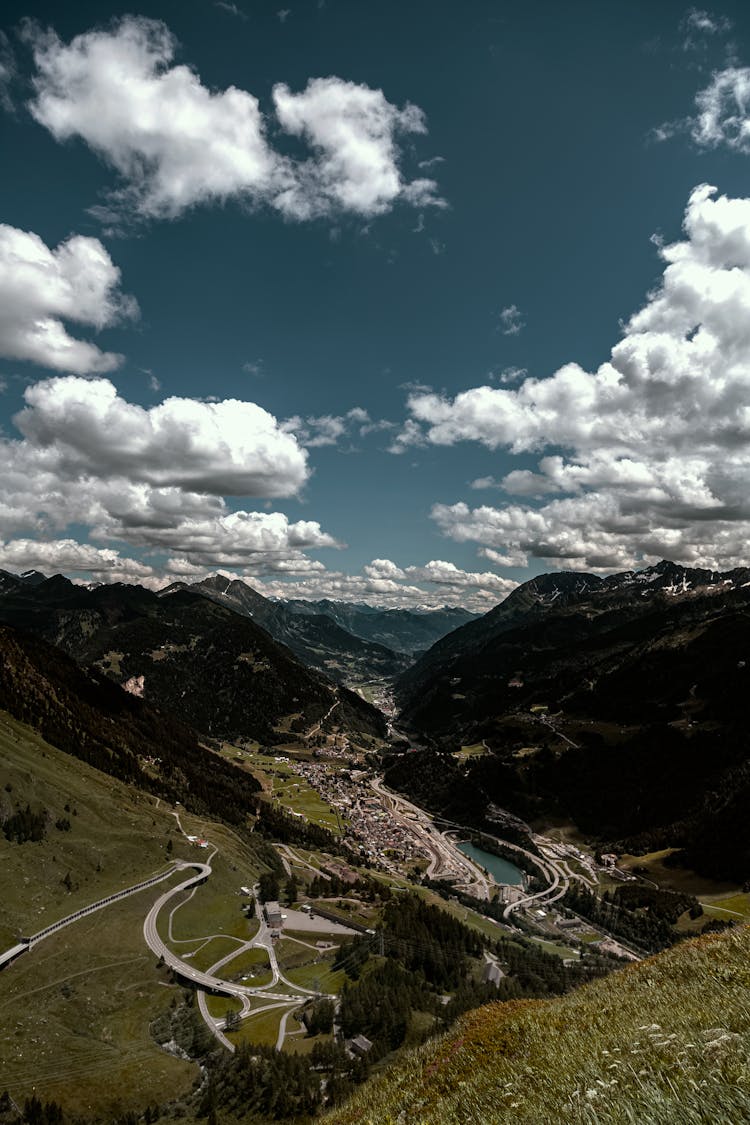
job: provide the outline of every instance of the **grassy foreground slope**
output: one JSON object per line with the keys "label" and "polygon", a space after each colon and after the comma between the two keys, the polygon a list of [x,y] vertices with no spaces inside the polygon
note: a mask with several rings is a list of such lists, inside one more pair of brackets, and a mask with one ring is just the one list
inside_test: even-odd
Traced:
{"label": "grassy foreground slope", "polygon": [[750,1120],[750,928],[744,927],[718,935],[696,939],[553,1001],[524,1001],[489,1005],[463,1018],[451,1033],[416,1050],[394,1068],[369,1082],[346,1107],[327,1116],[328,1125],[457,1125],[461,1123],[499,1123],[615,1125],[731,1125]]}

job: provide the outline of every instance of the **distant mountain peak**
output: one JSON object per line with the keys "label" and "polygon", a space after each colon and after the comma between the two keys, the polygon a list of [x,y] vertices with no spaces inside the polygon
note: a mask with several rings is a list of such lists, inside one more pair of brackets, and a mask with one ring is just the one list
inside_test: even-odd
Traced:
{"label": "distant mountain peak", "polygon": [[[237,579],[230,579],[223,575],[217,574],[209,576],[196,584],[204,588],[220,593],[225,593],[232,587],[239,583]],[[245,582],[241,585],[247,585]]]}
{"label": "distant mountain peak", "polygon": [[157,591],[157,595],[161,598],[168,596],[189,588],[188,584],[182,581],[176,581],[165,587],[163,587]]}
{"label": "distant mountain peak", "polygon": [[47,581],[47,576],[37,570],[31,569],[20,574],[19,577],[22,582],[32,585],[37,585],[43,582]]}
{"label": "distant mountain peak", "polygon": [[238,578],[231,579],[218,573],[192,585],[192,589],[205,595],[227,599],[232,603],[234,608],[239,608],[252,616],[256,616],[259,612],[268,613],[272,611],[272,603],[247,582]]}

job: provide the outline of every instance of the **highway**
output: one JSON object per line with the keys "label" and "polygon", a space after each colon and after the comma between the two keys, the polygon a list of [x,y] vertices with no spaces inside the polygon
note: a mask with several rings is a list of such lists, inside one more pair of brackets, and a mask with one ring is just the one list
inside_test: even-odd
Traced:
{"label": "highway", "polygon": [[[284,977],[280,970],[269,928],[263,916],[262,908],[256,898],[256,911],[260,929],[251,941],[239,944],[238,948],[222,958],[206,972],[196,969],[173,952],[160,936],[157,924],[158,917],[163,908],[174,898],[192,889],[193,894],[199,885],[206,882],[212,872],[210,861],[217,853],[215,846],[207,857],[209,862],[189,861],[178,861],[173,868],[193,868],[197,872],[159,897],[148,912],[143,927],[144,940],[151,950],[180,977],[209,992],[235,997],[240,999],[261,994],[269,998],[283,1000],[289,997],[268,992],[280,982],[304,995],[317,995],[316,991],[298,986]],[[245,949],[253,947],[263,947],[267,952],[272,972],[272,981],[268,986],[249,986],[231,982],[215,975],[215,971],[232,960]],[[171,924],[174,909],[170,914],[169,931],[171,936]],[[208,940],[220,935],[202,935]],[[174,813],[182,830],[178,815]]]}
{"label": "highway", "polygon": [[[250,941],[237,940],[237,947],[203,971],[176,954],[158,933],[158,919],[167,906],[172,903],[167,929],[169,941],[173,944],[172,921],[175,912],[190,899],[212,874],[211,862],[217,853],[215,846],[202,860],[175,861],[165,869],[136,884],[91,903],[26,938],[4,954],[7,960],[75,922],[109,905],[157,885],[180,871],[190,872],[188,877],[159,896],[149,909],[143,924],[144,939],[150,950],[181,979],[196,987],[201,1015],[217,1040],[228,1050],[234,1050],[234,1045],[224,1033],[224,1019],[213,1017],[208,1008],[207,993],[223,995],[240,1001],[240,1019],[250,1018],[261,1011],[285,1010],[278,1029],[277,1048],[284,1044],[288,1014],[308,998],[323,995],[320,991],[296,985],[284,976],[279,966],[273,939],[256,896],[256,910],[259,926],[258,933]],[[448,877],[474,897],[489,900],[495,884],[493,879],[460,851],[445,831],[441,831],[426,812],[402,796],[387,789],[378,778],[370,780],[371,787],[391,816],[417,838],[429,858],[427,873],[430,878]],[[523,896],[505,906],[503,918],[508,921],[516,911],[554,903],[564,895],[572,879],[588,880],[570,871],[564,848],[541,836],[532,836],[542,855],[534,854],[517,845],[503,842],[505,847],[526,856],[549,882],[543,890]],[[272,978],[269,984],[255,986],[222,978],[220,971],[250,948],[263,948],[267,954]],[[465,827],[440,819],[442,825],[465,832]],[[178,812],[173,812],[179,828],[185,836]],[[300,857],[284,847],[290,858],[300,862]],[[207,942],[220,935],[203,935]]]}
{"label": "highway", "polygon": [[503,912],[503,917],[506,921],[515,911],[533,904],[538,906],[547,905],[563,897],[569,886],[569,880],[565,873],[558,868],[557,864],[550,861],[548,866],[535,857],[535,862],[550,880],[549,885],[541,891],[523,897],[507,904]]}
{"label": "highway", "polygon": [[[159,957],[180,977],[207,991],[240,998],[256,990],[250,989],[243,985],[233,984],[213,975],[196,969],[172,952],[158,933],[157,922],[160,912],[169,901],[178,895],[199,885],[207,880],[212,870],[210,864],[197,862],[182,865],[194,868],[196,873],[158,898],[149,911],[144,922],[143,929],[144,939],[151,950]],[[279,981],[277,975],[272,983]]]}
{"label": "highway", "polygon": [[572,876],[566,864],[554,856],[550,855],[546,847],[549,843],[544,836],[535,835],[531,838],[539,848],[542,855],[528,851],[520,846],[506,841],[498,841],[506,849],[517,852],[535,865],[538,870],[549,882],[545,888],[532,894],[521,897],[507,904],[503,912],[504,921],[509,919],[513,913],[532,904],[537,906],[548,905],[563,897],[569,886]]}
{"label": "highway", "polygon": [[41,941],[51,936],[71,924],[105,907],[157,884],[169,878],[181,865],[178,861],[169,865],[167,869],[137,884],[105,897],[90,904],[51,924],[29,937],[22,937],[17,945],[0,956],[0,966],[9,959],[8,954],[16,955],[23,950],[30,950]]}
{"label": "highway", "polygon": [[[174,942],[172,935],[172,922],[175,912],[191,898],[201,884],[205,883],[212,873],[211,861],[218,852],[214,846],[205,861],[177,862],[172,869],[193,868],[196,873],[159,897],[148,912],[143,927],[144,940],[151,950],[181,978],[193,984],[198,992],[198,1007],[205,1022],[221,1045],[233,1052],[236,1048],[224,1033],[225,1018],[213,1018],[208,1008],[207,993],[224,995],[240,1000],[240,1018],[245,1019],[267,1010],[297,1007],[310,997],[325,995],[316,990],[305,988],[287,979],[280,970],[272,937],[254,888],[256,911],[259,927],[257,934],[249,941],[243,942],[238,939],[238,947],[220,958],[206,971],[198,970],[174,953],[163,940],[158,931],[158,919],[161,912],[170,901],[190,890],[190,895],[174,906],[169,915],[168,932],[170,941]],[[265,985],[252,986],[226,980],[218,975],[219,970],[249,948],[263,948],[267,954],[272,974],[272,981]],[[283,1044],[286,1024],[285,1018],[280,1024],[277,1045]],[[294,991],[295,995],[273,991],[279,984]],[[263,1006],[252,1008],[251,1001],[260,999],[270,1001]],[[186,835],[177,813],[173,813],[181,832]],[[201,935],[208,941],[219,935]]]}
{"label": "highway", "polygon": [[[275,1008],[288,1008],[280,1023],[277,1044],[279,1051],[284,1041],[287,1017],[293,1008],[297,1007],[309,997],[323,995],[317,991],[297,985],[287,979],[280,970],[269,928],[264,920],[261,907],[256,898],[256,909],[260,927],[254,938],[242,944],[213,964],[206,974],[214,979],[217,971],[248,949],[262,947],[267,951],[272,972],[272,981],[265,986],[242,987],[242,992],[234,993],[242,1003],[239,1019],[244,1019]],[[233,1052],[236,1046],[223,1034],[224,1018],[213,1017],[209,1011],[205,992],[199,986],[198,1003],[200,1012],[213,1034],[224,1047]],[[290,996],[269,991],[280,983],[295,991],[296,995]],[[270,1000],[269,1004],[259,1007],[251,1008],[251,997]]]}
{"label": "highway", "polygon": [[197,995],[198,1006],[201,1016],[211,1032],[221,1045],[232,1053],[235,1051],[235,1046],[224,1034],[222,1028],[223,1021],[215,1019],[211,1015],[208,1009],[207,996],[205,992],[198,990]]}
{"label": "highway", "polygon": [[[507,904],[502,916],[507,920],[514,912],[531,904],[546,905],[556,901],[564,895],[573,878],[588,884],[589,880],[582,876],[572,873],[566,861],[560,859],[557,853],[561,848],[540,834],[533,834],[531,838],[539,852],[532,852],[516,844],[498,839],[503,848],[516,853],[524,857],[535,866],[542,876],[548,880],[548,885],[542,890],[519,898]],[[436,818],[443,824],[457,831],[469,831],[467,827],[443,818]]]}
{"label": "highway", "polygon": [[262,994],[270,999],[288,1001],[287,995],[270,993],[267,989],[275,987],[280,982],[307,995],[315,995],[315,991],[301,988],[286,980],[280,972],[268,927],[259,912],[261,929],[255,939],[220,960],[212,969],[217,969],[234,958],[242,949],[261,944],[267,949],[272,969],[272,982],[269,986],[255,988],[226,981],[210,972],[201,972],[173,953],[160,937],[157,927],[158,914],[170,900],[190,889],[194,890],[208,879],[212,870],[210,863],[175,861],[167,870],[137,884],[92,903],[50,925],[28,938],[23,938],[19,944],[31,949],[41,941],[73,923],[128,896],[138,893],[163,881],[179,870],[192,868],[196,872],[188,878],[159,897],[148,912],[143,927],[144,939],[151,950],[182,978],[205,990],[239,998]]}
{"label": "highway", "polygon": [[40,941],[81,918],[123,899],[159,883],[168,878],[183,865],[179,861],[170,865],[168,869],[150,878],[119,892],[113,894],[84,907],[33,935],[28,939],[29,947],[32,948]]}

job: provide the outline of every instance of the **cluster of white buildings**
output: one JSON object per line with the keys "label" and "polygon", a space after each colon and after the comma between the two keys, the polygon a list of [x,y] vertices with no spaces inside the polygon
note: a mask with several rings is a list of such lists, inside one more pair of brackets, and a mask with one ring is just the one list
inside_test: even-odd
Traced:
{"label": "cluster of white buildings", "polygon": [[425,856],[425,852],[414,832],[395,820],[385,808],[380,798],[363,784],[364,772],[360,770],[333,771],[316,762],[294,762],[294,769],[340,814],[342,827],[348,836],[358,842],[364,855],[374,861],[386,863],[390,860],[406,861]]}
{"label": "cluster of white buildings", "polygon": [[358,798],[347,813],[351,834],[360,841],[366,854],[371,858],[377,860],[394,859],[404,861],[426,856],[424,849],[410,830],[399,822],[395,821],[377,796],[363,796]]}

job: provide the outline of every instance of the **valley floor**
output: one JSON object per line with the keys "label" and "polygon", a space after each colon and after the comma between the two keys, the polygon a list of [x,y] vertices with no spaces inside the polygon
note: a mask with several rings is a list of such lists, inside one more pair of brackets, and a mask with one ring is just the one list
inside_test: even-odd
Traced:
{"label": "valley floor", "polygon": [[[292,899],[278,923],[265,919],[254,888],[262,871],[256,855],[232,829],[136,792],[46,744],[22,724],[5,717],[0,724],[5,806],[31,801],[47,810],[48,823],[70,821],[37,843],[0,843],[6,911],[2,946],[173,864],[205,865],[203,884],[173,893],[191,872],[179,868],[164,882],[75,922],[14,962],[0,977],[0,1093],[6,1085],[18,1102],[34,1091],[79,1113],[117,1114],[155,1102],[180,1107],[198,1072],[194,1059],[212,1045],[231,1051],[248,1042],[298,1054],[334,1040],[330,1033],[310,1039],[298,1016],[314,996],[337,999],[347,975],[334,961],[342,942],[366,930],[377,948],[378,908],[347,890],[347,880],[367,875],[386,888],[409,890],[491,941],[522,934],[569,965],[583,955],[638,960],[644,952],[585,920],[566,918],[559,902],[572,885],[598,891],[633,879],[631,867],[643,866],[656,877],[664,856],[620,858],[620,871],[596,862],[579,839],[562,827],[529,834],[529,846],[503,845],[540,880],[536,888],[499,887],[487,869],[456,846],[467,834],[460,826],[436,819],[388,787],[362,760],[329,743],[322,755],[292,743],[276,753],[226,746],[221,753],[260,778],[269,803],[330,832],[331,851],[286,844],[274,845],[289,880],[318,885],[307,914]],[[664,1083],[700,1081],[699,1061],[737,1060],[747,1044],[740,1000],[722,1022],[718,999],[698,1018],[699,978],[710,993],[722,979],[735,991],[750,983],[738,961],[748,930],[714,941],[676,951],[553,1003],[511,1002],[467,1017],[460,1032],[412,1057],[374,1085],[372,1109],[365,1093],[331,1120],[349,1123],[502,1121],[671,1122],[670,1116],[628,1117],[616,1097],[625,1081],[656,1107]],[[713,916],[743,918],[748,899],[734,887],[705,886],[703,897]],[[690,983],[686,1012],[670,1021],[664,1015],[686,976],[698,974]],[[569,1116],[558,1116],[541,1085],[547,1067],[554,1069],[554,1098]],[[336,839],[359,852],[359,862],[336,854]],[[179,986],[199,983],[192,1012]],[[744,1071],[737,1070],[734,1107],[742,1104]],[[226,982],[208,989],[205,973]]]}

